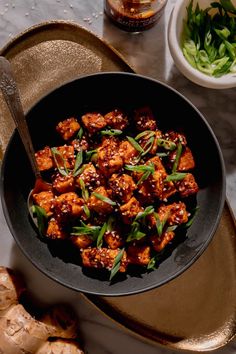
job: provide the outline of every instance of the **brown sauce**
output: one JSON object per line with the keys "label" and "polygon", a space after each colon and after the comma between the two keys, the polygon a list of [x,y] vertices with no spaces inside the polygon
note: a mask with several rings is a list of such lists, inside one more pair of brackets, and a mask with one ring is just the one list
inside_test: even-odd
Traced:
{"label": "brown sauce", "polygon": [[148,29],[154,25],[161,16],[163,12],[164,8],[166,4],[166,0],[105,0],[105,12],[111,20],[115,23],[121,28],[127,31],[133,32],[137,32],[142,31]]}

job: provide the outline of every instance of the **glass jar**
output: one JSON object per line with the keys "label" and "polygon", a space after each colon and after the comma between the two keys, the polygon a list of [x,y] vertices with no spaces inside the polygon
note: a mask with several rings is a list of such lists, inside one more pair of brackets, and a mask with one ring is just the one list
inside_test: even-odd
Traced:
{"label": "glass jar", "polygon": [[150,28],[155,24],[162,14],[166,4],[168,0],[104,0],[104,8],[105,12],[111,20],[121,28],[127,31],[134,32],[139,32]]}

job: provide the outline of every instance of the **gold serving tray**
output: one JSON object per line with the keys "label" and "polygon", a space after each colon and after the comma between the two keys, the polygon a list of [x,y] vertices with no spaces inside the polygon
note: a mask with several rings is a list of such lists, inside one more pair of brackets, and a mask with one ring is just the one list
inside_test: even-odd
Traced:
{"label": "gold serving tray", "polygon": [[[201,257],[184,273],[164,286],[141,294],[119,297],[110,297],[86,296],[86,298],[104,313],[127,329],[134,335],[138,335],[141,339],[164,345],[170,348],[195,352],[200,351],[213,351],[231,341],[236,331],[236,236],[235,223],[227,202],[226,202],[220,224],[212,241]],[[12,40],[0,51],[0,55],[4,55],[11,61],[20,91],[25,113],[43,96],[60,85],[84,74],[102,71],[134,71],[123,57],[114,49],[98,37],[87,30],[72,22],[62,21],[51,21],[30,28]],[[0,141],[3,154],[14,128],[14,124],[0,93]]]}

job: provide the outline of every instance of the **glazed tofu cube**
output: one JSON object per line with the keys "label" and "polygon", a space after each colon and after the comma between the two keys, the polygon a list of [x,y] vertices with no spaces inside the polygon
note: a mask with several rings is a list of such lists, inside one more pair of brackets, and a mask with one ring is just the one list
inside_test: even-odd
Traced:
{"label": "glazed tofu cube", "polygon": [[124,163],[127,164],[131,162],[132,162],[133,159],[139,155],[139,153],[129,141],[125,140],[121,142],[119,148],[119,153],[122,158]]}
{"label": "glazed tofu cube", "polygon": [[109,185],[115,198],[117,198],[122,201],[125,202],[129,201],[132,196],[133,196],[133,192],[137,187],[132,178],[132,177],[126,174],[119,175],[117,174],[113,174],[109,180]]}
{"label": "glazed tofu cube", "polygon": [[106,231],[104,235],[104,239],[106,243],[110,249],[114,249],[121,248],[124,244],[124,240],[120,234],[117,230],[114,230],[110,231]]}
{"label": "glazed tofu cube", "polygon": [[153,247],[155,251],[159,252],[163,250],[167,244],[168,244],[174,239],[175,235],[176,234],[172,231],[166,231],[160,237],[157,235],[152,235],[151,237],[151,241],[152,247]]}
{"label": "glazed tofu cube", "polygon": [[104,128],[107,124],[106,120],[105,120],[104,116],[99,113],[95,112],[90,112],[92,113],[87,113],[84,115],[81,118],[84,125],[87,129],[90,134],[94,134],[95,132],[99,131]]}
{"label": "glazed tofu cube", "polygon": [[134,197],[132,197],[127,203],[120,206],[120,211],[122,219],[125,224],[130,224],[132,223],[134,218],[136,217],[139,212],[143,211],[143,209],[140,204],[138,200]]}
{"label": "glazed tofu cube", "polygon": [[116,139],[112,137],[113,138],[107,138],[103,139],[102,146],[99,147],[97,151],[98,156],[97,159],[98,166],[100,170],[105,176],[109,176],[118,171],[122,168],[123,164],[123,162],[122,158],[119,153],[118,149],[119,147],[119,143]]}
{"label": "glazed tofu cube", "polygon": [[198,184],[197,183],[194,177],[191,173],[187,173],[187,175],[181,180],[176,182],[176,187],[182,198],[184,198],[197,193],[199,190]]}
{"label": "glazed tofu cube", "polygon": [[177,202],[179,203],[175,203],[168,205],[164,205],[160,206],[157,212],[160,220],[161,221],[167,220],[165,221],[170,225],[179,225],[187,222],[188,220],[188,212],[187,212],[185,203],[181,202]]}
{"label": "glazed tofu cube", "polygon": [[186,148],[181,155],[179,163],[177,170],[180,171],[186,171],[194,169],[195,165],[195,163],[193,155],[189,147],[186,147]]}
{"label": "glazed tofu cube", "polygon": [[88,247],[92,244],[93,240],[88,235],[84,234],[86,235],[71,236],[70,239],[74,246],[78,248],[79,249],[84,249]]}
{"label": "glazed tofu cube", "polygon": [[104,116],[106,122],[108,126],[114,129],[122,130],[126,128],[128,124],[128,119],[126,115],[121,111],[117,109],[114,110],[108,113]]}
{"label": "glazed tofu cube", "polygon": [[164,171],[162,172],[166,174],[166,170],[162,162],[162,161],[159,156],[156,156],[151,158],[144,164],[148,165],[152,165],[153,164],[156,171]]}
{"label": "glazed tofu cube", "polygon": [[[177,169],[177,171],[186,171],[194,169],[195,165],[195,163],[193,155],[189,147],[186,147],[182,152]],[[169,157],[171,164],[173,164],[176,158],[176,149],[174,152],[169,155]]]}
{"label": "glazed tofu cube", "polygon": [[48,216],[52,215],[52,210],[51,210],[53,203],[54,199],[54,195],[52,191],[42,191],[42,192],[35,194],[33,194],[33,197],[34,203],[44,209]]}
{"label": "glazed tofu cube", "polygon": [[89,148],[89,144],[87,138],[84,136],[83,135],[81,139],[76,139],[72,140],[71,144],[73,147],[76,152],[77,150],[77,152],[82,150],[83,151],[87,151]]}
{"label": "glazed tofu cube", "polygon": [[[92,193],[88,201],[88,205],[89,209],[93,210],[98,213],[101,214],[108,214],[112,212],[113,210],[113,206],[107,202],[100,199],[93,194]],[[107,191],[104,187],[99,187],[94,190],[94,193],[96,193],[103,197],[108,198],[109,198],[109,195]]]}
{"label": "glazed tofu cube", "polygon": [[58,123],[57,127],[56,125],[56,130],[61,136],[66,141],[73,137],[79,130],[80,129],[80,125],[77,120],[76,118],[72,117]]}
{"label": "glazed tofu cube", "polygon": [[50,147],[46,146],[45,148],[35,153],[35,156],[38,167],[40,171],[45,171],[50,169],[53,168],[54,164],[52,154]]}
{"label": "glazed tofu cube", "polygon": [[52,186],[55,192],[59,194],[67,193],[69,192],[73,192],[75,189],[74,177],[72,175],[64,176],[59,173],[57,173],[53,179]]}
{"label": "glazed tofu cube", "polygon": [[73,192],[68,192],[70,193],[65,193],[60,195],[54,199],[54,217],[61,222],[68,221],[66,220],[74,218],[80,217],[83,211],[83,206],[84,202],[83,199],[79,198],[77,194]]}
{"label": "glazed tofu cube", "polygon": [[139,143],[144,150],[145,151],[149,150],[148,151],[148,153],[152,155],[155,155],[158,149],[158,139],[162,137],[162,135],[161,131],[158,130],[154,132],[152,131],[148,133],[143,137],[139,140]]}
{"label": "glazed tofu cube", "polygon": [[165,203],[168,199],[169,198],[174,195],[177,191],[177,190],[174,183],[171,181],[168,182],[164,181],[162,193],[160,194],[159,198],[161,201],[165,201]]}
{"label": "glazed tofu cube", "polygon": [[148,246],[132,245],[128,247],[127,253],[127,257],[130,264],[134,264],[142,266],[146,266],[150,261],[150,246]]}
{"label": "glazed tofu cube", "polygon": [[81,186],[80,181],[81,179],[84,183],[86,188],[90,191],[91,191],[100,186],[103,182],[103,178],[100,173],[96,169],[92,163],[88,163],[88,164],[83,165],[83,172],[76,177],[76,186],[81,189]]}
{"label": "glazed tofu cube", "polygon": [[[111,270],[113,266],[115,258],[116,258],[120,251],[119,249],[111,250],[113,249],[103,248],[87,248],[89,249],[84,249],[81,254],[83,264],[85,267],[94,268],[107,268],[105,269]],[[126,252],[124,252],[120,265],[119,271],[122,272],[126,272],[128,263],[127,258]]]}
{"label": "glazed tofu cube", "polygon": [[184,146],[188,145],[187,144],[187,141],[185,135],[174,131],[170,131],[164,134],[164,139],[169,140],[173,142],[174,142],[177,146],[179,142],[180,143]]}
{"label": "glazed tofu cube", "polygon": [[137,197],[141,204],[152,204],[154,201],[155,197],[152,191],[152,189],[151,185],[148,180],[146,180],[139,185],[141,186],[138,186],[138,195]]}
{"label": "glazed tofu cube", "polygon": [[64,230],[63,229],[61,225],[58,220],[54,219],[56,218],[51,218],[48,223],[48,225],[46,233],[46,237],[47,237],[54,240],[57,239],[66,239],[68,236]]}
{"label": "glazed tofu cube", "polygon": [[164,182],[166,177],[168,175],[161,170],[156,170],[150,177],[149,179],[151,186],[153,194],[160,199],[162,198],[163,194],[164,186],[165,182]]}
{"label": "glazed tofu cube", "polygon": [[56,153],[54,151],[53,158],[55,163],[55,167],[57,167],[57,165],[61,168],[63,169],[64,168],[72,169],[74,167],[75,161],[74,150],[73,146],[69,146],[65,145],[64,146],[60,146],[55,148],[53,150],[55,149]]}
{"label": "glazed tofu cube", "polygon": [[142,131],[148,130],[152,130],[152,131],[157,129],[157,125],[152,110],[150,109],[151,108],[146,106],[138,109],[134,111],[134,118],[136,125],[137,130]]}

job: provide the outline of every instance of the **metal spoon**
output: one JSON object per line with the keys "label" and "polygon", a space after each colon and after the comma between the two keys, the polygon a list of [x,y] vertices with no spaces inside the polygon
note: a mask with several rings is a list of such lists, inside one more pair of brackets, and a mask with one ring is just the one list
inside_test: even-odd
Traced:
{"label": "metal spoon", "polygon": [[32,216],[30,205],[32,205],[32,197],[34,193],[39,193],[40,191],[51,190],[51,184],[43,180],[36,161],[35,153],[25,117],[17,85],[13,75],[10,62],[4,57],[0,56],[0,88],[2,92],[10,112],[25,148],[27,154],[31,164],[33,172],[35,176],[35,183],[34,187],[30,192],[28,198],[28,206],[31,216]]}

